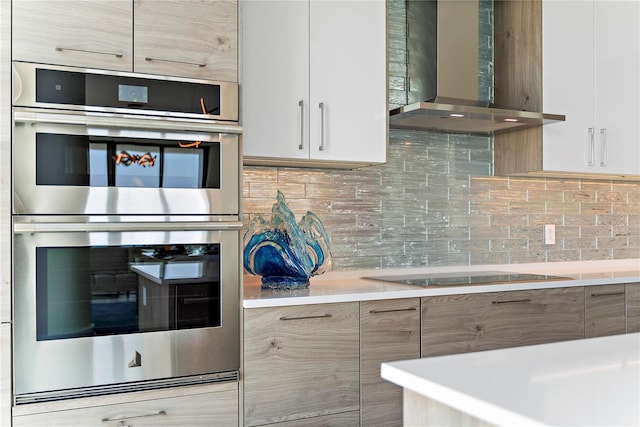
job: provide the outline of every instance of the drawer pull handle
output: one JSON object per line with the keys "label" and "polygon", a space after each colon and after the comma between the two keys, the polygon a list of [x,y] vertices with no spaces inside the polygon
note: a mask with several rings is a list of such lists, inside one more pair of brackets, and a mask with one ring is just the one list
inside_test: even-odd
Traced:
{"label": "drawer pull handle", "polygon": [[369,313],[374,314],[386,313],[395,312],[402,312],[415,311],[418,309],[414,307],[413,307],[408,308],[396,309],[376,310],[374,309],[369,311]]}
{"label": "drawer pull handle", "polygon": [[286,321],[291,320],[301,320],[308,319],[325,318],[329,318],[334,317],[330,314],[324,314],[322,315],[306,316],[294,317],[290,317],[284,316],[280,317],[280,320]]}
{"label": "drawer pull handle", "polygon": [[120,417],[108,418],[104,418],[100,421],[105,422],[122,421],[130,419],[141,418],[157,416],[163,416],[167,415],[166,411],[165,410],[161,410],[159,411],[147,414],[134,416]]}
{"label": "drawer pull handle", "polygon": [[109,55],[114,56],[117,58],[122,58],[123,54],[120,53],[108,52],[91,50],[74,48],[56,47],[55,46],[55,50],[59,52],[67,51],[85,53],[89,53],[103,55]]}
{"label": "drawer pull handle", "polygon": [[527,303],[533,301],[530,299],[526,298],[524,299],[508,300],[500,301],[496,300],[492,301],[492,304],[496,304],[496,305],[500,304],[517,303]]}
{"label": "drawer pull handle", "polygon": [[626,293],[623,291],[618,291],[620,292],[601,293],[591,293],[591,297],[595,297],[612,296],[619,295],[623,295]]}
{"label": "drawer pull handle", "polygon": [[145,57],[145,61],[154,62],[152,61],[159,62],[163,62],[179,64],[183,64],[196,66],[202,68],[202,67],[206,67],[207,63],[199,63],[184,61],[165,59],[161,58]]}

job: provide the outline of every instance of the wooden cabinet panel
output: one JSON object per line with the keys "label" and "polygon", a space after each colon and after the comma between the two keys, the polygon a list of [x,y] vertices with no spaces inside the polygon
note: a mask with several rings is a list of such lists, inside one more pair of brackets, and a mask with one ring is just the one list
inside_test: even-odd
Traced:
{"label": "wooden cabinet panel", "polygon": [[584,288],[585,292],[585,338],[625,333],[626,329],[625,308],[625,284],[616,285],[589,286]]}
{"label": "wooden cabinet panel", "polygon": [[244,420],[247,425],[258,425],[359,410],[359,304],[349,303],[306,305],[244,310]]}
{"label": "wooden cabinet panel", "polygon": [[[46,410],[38,413],[25,414],[30,409],[21,407],[19,411],[14,410],[13,427],[28,426],[32,427],[69,426],[85,427],[89,426],[116,427],[127,425],[132,426],[151,426],[155,427],[170,426],[238,426],[239,416],[238,383],[234,382],[208,385],[183,387],[146,392],[79,399],[35,405]],[[128,402],[108,403],[128,397]],[[74,404],[78,400],[76,407],[72,409],[66,409]],[[15,415],[16,412],[24,414]],[[173,395],[177,397],[166,397]]]}
{"label": "wooden cabinet panel", "polygon": [[134,32],[133,47],[135,54],[133,70],[137,72],[164,75],[237,82],[237,0],[204,0],[187,2],[159,0],[134,0]]}
{"label": "wooden cabinet panel", "polygon": [[303,419],[299,419],[292,421],[288,421],[269,424],[269,427],[354,427],[359,425],[359,421],[360,415],[358,411],[353,411],[351,412],[347,412]]}
{"label": "wooden cabinet panel", "polygon": [[12,60],[124,71],[132,71],[133,5],[132,0],[13,0]]}
{"label": "wooden cabinet panel", "polygon": [[402,426],[402,388],[384,380],[380,377],[380,364],[384,362],[420,358],[420,302],[419,298],[405,299],[360,302],[360,344],[361,418],[363,426]]}
{"label": "wooden cabinet panel", "polygon": [[625,284],[626,300],[626,332],[629,333],[640,332],[640,283]]}
{"label": "wooden cabinet panel", "polygon": [[422,357],[534,344],[580,338],[584,338],[584,287],[535,290],[438,296],[434,297],[426,297],[422,299],[422,333],[421,353]]}

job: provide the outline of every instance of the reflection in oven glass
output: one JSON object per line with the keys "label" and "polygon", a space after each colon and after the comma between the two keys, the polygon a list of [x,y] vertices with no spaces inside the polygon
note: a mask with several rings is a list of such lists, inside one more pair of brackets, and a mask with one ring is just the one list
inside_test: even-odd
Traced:
{"label": "reflection in oven glass", "polygon": [[168,330],[221,326],[219,244],[194,244],[188,245],[123,246],[93,247],[37,247],[36,252],[36,321],[37,341],[92,336],[122,334]]}
{"label": "reflection in oven glass", "polygon": [[220,162],[220,144],[216,142],[187,141],[132,138],[119,138],[41,133],[36,134],[36,184],[81,187],[120,187],[216,189],[220,187],[221,166]]}

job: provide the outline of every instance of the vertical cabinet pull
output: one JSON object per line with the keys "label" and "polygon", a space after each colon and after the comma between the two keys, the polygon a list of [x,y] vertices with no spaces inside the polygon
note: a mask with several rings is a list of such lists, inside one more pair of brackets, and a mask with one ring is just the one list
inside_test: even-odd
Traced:
{"label": "vertical cabinet pull", "polygon": [[301,151],[304,147],[304,104],[303,100],[300,100],[298,104],[300,108],[300,142],[298,148]]}
{"label": "vertical cabinet pull", "polygon": [[601,151],[600,156],[600,166],[603,167],[607,166],[607,129],[603,127],[600,131]]}
{"label": "vertical cabinet pull", "polygon": [[325,118],[324,103],[320,102],[318,106],[319,106],[320,112],[320,140],[319,151],[323,151],[324,149],[324,130],[325,126],[324,122]]}
{"label": "vertical cabinet pull", "polygon": [[587,166],[594,166],[595,162],[595,143],[594,128],[590,127],[588,130],[589,139],[588,140],[588,149],[587,162]]}

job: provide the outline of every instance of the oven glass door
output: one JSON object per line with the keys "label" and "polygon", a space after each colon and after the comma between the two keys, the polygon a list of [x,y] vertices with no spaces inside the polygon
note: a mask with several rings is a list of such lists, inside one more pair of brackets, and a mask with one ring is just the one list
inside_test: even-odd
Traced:
{"label": "oven glass door", "polygon": [[[19,214],[78,215],[154,215],[237,215],[239,211],[239,152],[237,135],[218,132],[208,133],[159,128],[150,130],[127,127],[127,120],[119,121],[112,126],[93,126],[20,120],[15,125],[13,150],[15,185],[14,212]],[[55,121],[63,120],[55,115]]]}
{"label": "oven glass door", "polygon": [[17,394],[82,387],[98,387],[108,384],[237,370],[239,356],[239,230],[200,230],[176,231],[171,229],[139,231],[130,227],[121,231],[15,233],[15,304],[22,309],[15,314],[15,381]]}

